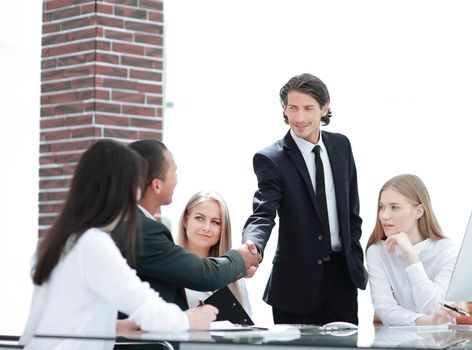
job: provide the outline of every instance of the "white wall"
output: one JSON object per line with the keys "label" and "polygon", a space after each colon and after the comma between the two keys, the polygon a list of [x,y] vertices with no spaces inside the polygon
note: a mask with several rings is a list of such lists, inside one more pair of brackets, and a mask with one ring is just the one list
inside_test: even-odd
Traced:
{"label": "white wall", "polygon": [[29,1],[10,1],[2,2],[0,13],[0,150],[1,154],[0,189],[1,196],[0,209],[0,278],[1,282],[0,295],[0,334],[20,334],[28,312],[32,287],[29,271],[29,264],[37,237],[38,159],[40,83],[41,8],[42,1],[31,0]]}
{"label": "white wall", "polygon": [[[226,198],[232,214],[235,244],[239,242],[241,229],[251,210],[251,201],[256,185],[251,163],[253,153],[283,136],[287,128],[282,121],[277,91],[292,75],[310,71],[324,80],[330,90],[334,117],[327,130],[344,133],[350,137],[357,162],[362,215],[364,219],[364,246],[374,221],[377,191],[383,182],[396,174],[408,172],[421,176],[430,190],[435,210],[446,233],[460,243],[472,206],[471,171],[469,151],[471,147],[471,108],[472,54],[469,43],[472,24],[468,19],[468,0],[312,1],[258,1],[242,0],[237,2],[166,0],[167,98],[175,104],[166,114],[165,141],[173,152],[179,165],[179,181],[173,205],[163,210],[175,227],[181,210],[190,195],[203,188],[215,188]],[[37,229],[37,189],[41,0],[3,2],[0,14],[0,115],[2,122],[0,145],[2,168],[0,174],[1,200],[0,289],[0,333],[20,334],[28,310],[31,287],[29,276],[29,260],[34,249]],[[260,299],[269,272],[276,239],[275,230],[263,262],[254,279],[248,281],[256,322],[271,322],[270,310]],[[372,313],[368,292],[360,294],[361,322],[370,323]]]}
{"label": "white wall", "polygon": [[[317,75],[326,83],[331,93],[332,121],[326,130],[345,133],[351,140],[358,171],[364,247],[374,223],[378,189],[388,178],[401,173],[419,174],[429,188],[436,213],[447,235],[460,244],[472,208],[471,161],[472,77],[470,35],[472,31],[468,1],[403,0],[379,1],[371,0],[349,1],[257,1],[245,0],[234,2],[204,1],[166,1],[167,99],[174,104],[166,113],[164,140],[177,159],[179,181],[172,205],[163,209],[175,228],[185,202],[195,191],[208,188],[218,190],[227,201],[231,211],[234,231],[233,244],[239,244],[244,223],[251,211],[251,199],[257,183],[252,168],[252,156],[258,150],[283,137],[287,129],[281,118],[278,91],[291,76],[305,72]],[[265,260],[254,278],[247,281],[257,322],[268,323],[272,320],[270,308],[260,300],[270,270],[277,237],[272,237],[265,252]],[[371,324],[372,310],[368,291],[360,294],[360,321]]]}

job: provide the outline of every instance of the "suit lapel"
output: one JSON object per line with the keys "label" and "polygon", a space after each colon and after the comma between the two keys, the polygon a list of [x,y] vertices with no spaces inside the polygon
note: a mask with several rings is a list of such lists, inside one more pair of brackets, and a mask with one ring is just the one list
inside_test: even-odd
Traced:
{"label": "suit lapel", "polygon": [[344,191],[343,180],[344,182],[343,174],[345,174],[345,170],[346,162],[343,155],[332,139],[331,134],[324,132],[323,135],[323,141],[327,149],[329,158],[335,191],[336,202],[338,210],[338,214],[339,218],[343,213],[340,210],[340,198],[346,198]]}
{"label": "suit lapel", "polygon": [[319,209],[317,204],[313,187],[306,165],[305,161],[298,147],[291,136],[289,131],[286,135],[283,140],[283,147],[287,155],[291,160],[294,164],[304,181],[306,186],[312,202],[318,217],[321,217]]}

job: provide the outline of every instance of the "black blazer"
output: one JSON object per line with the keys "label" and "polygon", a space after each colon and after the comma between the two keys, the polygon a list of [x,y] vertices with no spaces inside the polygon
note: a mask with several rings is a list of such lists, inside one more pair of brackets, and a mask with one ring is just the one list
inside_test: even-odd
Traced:
{"label": "black blazer", "polygon": [[[183,310],[189,309],[184,289],[185,288],[201,291],[212,291],[223,287],[246,275],[246,270],[243,258],[237,251],[231,250],[218,258],[202,258],[190,252],[175,244],[171,233],[165,225],[149,218],[139,211],[139,222],[141,230],[137,240],[135,262],[133,266],[137,271],[138,276],[144,281],[149,282],[151,287],[158,292],[162,298],[168,302],[176,303]],[[123,254],[126,255],[119,238],[122,230],[118,228],[113,235]]]}
{"label": "black blazer", "polygon": [[[283,139],[255,154],[253,161],[254,170],[258,180],[258,189],[255,193],[253,201],[253,213],[248,219],[243,230],[243,241],[250,239],[263,251],[273,229],[276,213],[279,217],[279,231],[277,247],[273,261],[273,268],[264,295],[264,300],[275,308],[296,313],[307,313],[314,309],[323,272],[322,247],[317,238],[322,232],[321,221],[313,187],[303,156],[289,132]],[[334,182],[339,225],[339,232],[352,283],[358,288],[365,289],[367,282],[367,276],[363,263],[363,252],[360,242],[362,221],[359,215],[359,204],[356,169],[349,140],[344,135],[322,131],[323,141],[328,151]]]}

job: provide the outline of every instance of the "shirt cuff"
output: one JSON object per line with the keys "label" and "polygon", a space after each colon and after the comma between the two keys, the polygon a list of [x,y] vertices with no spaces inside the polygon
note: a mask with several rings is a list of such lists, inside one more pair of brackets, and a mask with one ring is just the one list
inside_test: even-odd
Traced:
{"label": "shirt cuff", "polygon": [[189,322],[187,314],[182,311],[176,304],[168,303],[161,299],[155,298],[155,300],[149,300],[136,309],[129,317],[133,321],[144,331],[153,331],[172,332],[187,331],[189,328]]}

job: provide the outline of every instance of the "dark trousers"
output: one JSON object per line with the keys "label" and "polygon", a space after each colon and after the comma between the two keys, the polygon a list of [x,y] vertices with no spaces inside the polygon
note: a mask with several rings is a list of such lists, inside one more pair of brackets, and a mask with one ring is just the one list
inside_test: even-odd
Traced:
{"label": "dark trousers", "polygon": [[353,284],[349,275],[348,268],[343,253],[333,253],[331,261],[323,262],[324,268],[319,295],[312,297],[317,298],[315,309],[306,314],[299,314],[273,308],[273,316],[275,324],[312,324],[321,325],[335,321],[344,321],[358,324],[358,316],[357,289]]}

